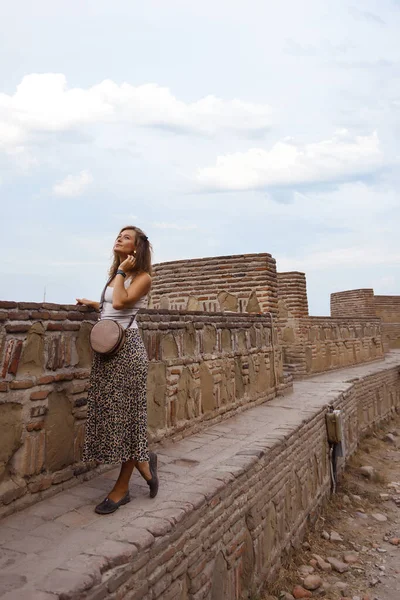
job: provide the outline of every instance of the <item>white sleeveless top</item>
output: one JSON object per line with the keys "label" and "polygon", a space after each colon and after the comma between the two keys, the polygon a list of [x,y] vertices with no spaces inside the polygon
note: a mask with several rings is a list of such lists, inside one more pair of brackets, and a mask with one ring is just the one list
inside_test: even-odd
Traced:
{"label": "white sleeveless top", "polygon": [[[127,328],[132,317],[142,308],[146,308],[148,303],[147,296],[145,296],[138,300],[132,307],[124,309],[114,309],[112,305],[113,291],[113,287],[107,286],[105,293],[103,306],[100,315],[100,320],[105,319],[112,319],[118,322],[123,328]],[[124,283],[125,289],[128,288],[131,282],[131,278],[128,278]],[[135,319],[133,321],[129,328],[139,328]]]}

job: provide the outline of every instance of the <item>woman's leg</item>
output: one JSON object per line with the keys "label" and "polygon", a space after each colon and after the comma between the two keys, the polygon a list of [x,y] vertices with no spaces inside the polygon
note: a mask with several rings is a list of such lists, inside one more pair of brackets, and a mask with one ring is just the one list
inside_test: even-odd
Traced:
{"label": "woman's leg", "polygon": [[150,470],[149,462],[148,461],[144,462],[135,461],[135,465],[139,472],[146,481],[149,481],[152,477]]}
{"label": "woman's leg", "polygon": [[149,462],[140,462],[134,459],[132,459],[122,463],[119,476],[113,487],[112,491],[108,494],[108,498],[113,501],[117,502],[126,495],[129,488],[129,484],[132,473],[135,466],[147,482],[152,478],[150,471]]}
{"label": "woman's leg", "polygon": [[132,459],[122,463],[119,476],[113,487],[112,491],[108,494],[108,498],[113,501],[116,502],[120,501],[126,494],[129,488],[129,483],[132,473],[137,461],[134,459]]}

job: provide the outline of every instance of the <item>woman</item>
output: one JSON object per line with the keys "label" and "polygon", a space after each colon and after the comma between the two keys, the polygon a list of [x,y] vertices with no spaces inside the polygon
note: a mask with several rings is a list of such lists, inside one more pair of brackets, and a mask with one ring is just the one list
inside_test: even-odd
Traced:
{"label": "woman", "polygon": [[[145,298],[151,288],[151,246],[147,237],[141,229],[128,225],[121,230],[114,245],[114,258],[109,274],[109,280],[105,289],[104,300],[99,319],[112,318],[126,328],[126,340],[122,348],[113,356],[94,355],[88,395],[88,414],[83,454],[83,461],[96,461],[100,463],[122,463],[119,476],[110,493],[94,510],[100,514],[109,514],[130,501],[129,482],[135,466],[150,486],[150,497],[155,497],[158,491],[157,458],[154,453],[148,453],[147,440],[147,416],[146,385],[148,365],[147,354],[134,317],[139,309],[146,305]],[[100,303],[84,299],[77,299],[77,303],[99,310]]]}

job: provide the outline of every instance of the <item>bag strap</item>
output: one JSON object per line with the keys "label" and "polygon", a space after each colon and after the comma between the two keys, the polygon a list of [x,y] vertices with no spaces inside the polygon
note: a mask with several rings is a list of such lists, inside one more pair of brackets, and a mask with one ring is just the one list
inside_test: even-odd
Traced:
{"label": "bag strap", "polygon": [[107,281],[101,294],[101,296],[99,304],[99,311],[101,312],[102,309],[104,304],[105,294],[106,290],[108,286],[111,281],[111,279],[110,277]]}
{"label": "bag strap", "polygon": [[[106,291],[108,286],[112,279],[113,278],[109,278],[106,283],[102,292],[99,304],[99,311],[101,312],[102,309],[104,304],[105,294]],[[124,329],[129,329],[134,321],[135,321],[138,310],[136,313],[132,315],[130,320],[126,328]]]}

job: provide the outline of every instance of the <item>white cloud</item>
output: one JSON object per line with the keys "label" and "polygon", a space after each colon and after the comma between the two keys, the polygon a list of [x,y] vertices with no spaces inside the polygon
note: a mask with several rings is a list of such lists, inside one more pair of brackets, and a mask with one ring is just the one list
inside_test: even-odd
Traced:
{"label": "white cloud", "polygon": [[252,148],[247,151],[219,156],[215,166],[198,169],[196,180],[201,187],[214,190],[241,190],[260,189],[272,186],[282,186],[308,183],[346,180],[350,177],[367,173],[383,165],[383,154],[381,150],[378,136],[376,132],[368,136],[353,136],[346,130],[340,130],[330,139],[298,146],[291,139],[276,143],[269,151],[259,148]]}
{"label": "white cloud", "polygon": [[37,133],[65,131],[95,123],[124,123],[140,126],[164,128],[186,132],[212,134],[219,130],[224,129],[242,132],[263,130],[272,124],[272,110],[268,105],[243,102],[237,99],[226,101],[210,95],[191,103],[187,103],[174,97],[169,89],[153,83],[136,86],[126,83],[118,84],[109,79],[88,88],[68,88],[66,77],[62,74],[46,73],[48,74],[30,74],[23,78],[14,95],[0,94],[0,148],[6,151],[27,144]]}
{"label": "white cloud", "polygon": [[290,257],[277,257],[277,263],[278,271],[291,271],[295,270],[306,271],[323,270],[338,266],[352,268],[351,269],[369,266],[392,265],[390,266],[400,265],[400,253],[385,252],[381,247],[363,245],[351,247],[337,248],[326,251],[318,251],[307,254],[300,258]]}
{"label": "white cloud", "polygon": [[190,225],[192,224],[184,225],[177,224],[173,223],[162,222],[158,223],[153,223],[153,227],[157,228],[158,229],[169,229],[182,231],[187,230],[193,230],[197,229],[197,225]]}
{"label": "white cloud", "polygon": [[83,170],[77,175],[68,175],[65,179],[58,183],[53,186],[53,193],[58,196],[71,197],[76,197],[82,195],[83,193],[93,181],[93,177],[87,170]]}

